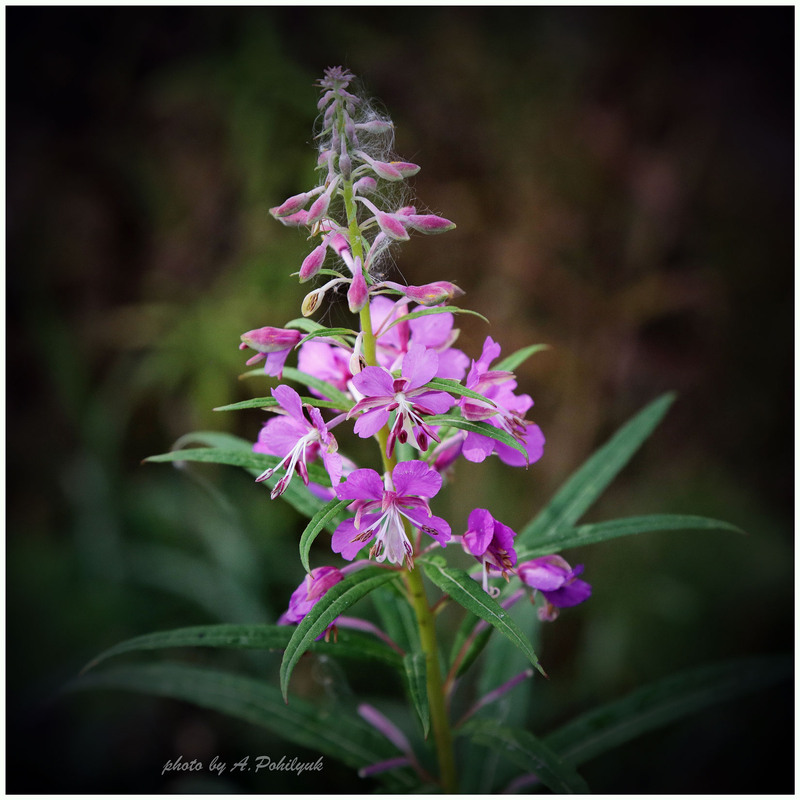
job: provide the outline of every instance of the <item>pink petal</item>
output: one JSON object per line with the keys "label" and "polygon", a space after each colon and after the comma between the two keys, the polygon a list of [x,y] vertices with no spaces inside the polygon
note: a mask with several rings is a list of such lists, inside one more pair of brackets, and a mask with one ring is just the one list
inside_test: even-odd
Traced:
{"label": "pink petal", "polygon": [[442,487],[442,476],[424,462],[420,461],[406,461],[398,464],[393,471],[392,478],[397,494],[401,496],[420,496],[429,498],[435,496]]}
{"label": "pink petal", "polygon": [[[368,542],[352,540],[361,532],[354,527],[354,520],[351,518],[342,522],[337,528],[332,536],[331,545],[333,552],[338,553],[346,560],[351,561],[357,556],[360,551]],[[369,524],[377,520],[378,516],[373,514],[365,517],[361,530],[365,530],[369,525],[365,523],[368,517],[373,517]]]}
{"label": "pink petal", "polygon": [[353,379],[353,384],[358,391],[362,394],[369,397],[393,397],[395,393],[394,390],[394,380],[388,371],[380,367],[368,366]]}
{"label": "pink petal", "polygon": [[354,426],[354,432],[362,438],[368,438],[375,435],[387,422],[389,417],[389,412],[385,405],[373,410],[364,412],[357,420]]}
{"label": "pink petal", "polygon": [[412,343],[403,359],[402,374],[409,382],[408,390],[418,388],[429,382],[436,374],[438,367],[438,355],[435,350],[428,349],[424,345],[417,343]]}
{"label": "pink petal", "polygon": [[341,499],[364,500],[379,500],[383,497],[384,491],[383,482],[378,473],[371,469],[364,468],[355,470],[349,474],[345,482],[340,484],[336,488],[337,496]]}
{"label": "pink petal", "polygon": [[298,393],[293,389],[286,385],[279,385],[272,389],[272,395],[278,402],[281,407],[292,417],[308,426],[308,424],[303,413],[302,402]]}

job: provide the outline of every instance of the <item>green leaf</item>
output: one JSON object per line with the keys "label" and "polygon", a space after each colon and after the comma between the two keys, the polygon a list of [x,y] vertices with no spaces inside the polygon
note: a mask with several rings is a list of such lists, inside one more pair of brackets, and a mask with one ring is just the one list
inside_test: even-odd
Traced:
{"label": "green leaf", "polygon": [[492,369],[502,371],[513,371],[532,355],[538,352],[549,349],[549,345],[545,344],[535,344],[516,351],[500,361]]}
{"label": "green leaf", "polygon": [[423,736],[427,739],[430,728],[430,711],[428,703],[427,686],[427,674],[426,655],[422,652],[408,653],[403,659],[403,664],[405,671],[410,696],[421,723],[423,731]]}
{"label": "green leaf", "polygon": [[476,422],[467,420],[460,416],[447,414],[445,415],[432,415],[425,418],[426,423],[438,425],[444,425],[457,428],[492,438],[514,448],[527,457],[527,453],[523,444],[505,431],[485,422]]}
{"label": "green leaf", "polygon": [[466,609],[487,622],[505,636],[521,650],[536,669],[545,674],[530,643],[507,612],[491,597],[463,570],[448,567],[422,560],[422,565],[427,575],[438,587]]}
{"label": "green leaf", "polygon": [[[396,756],[396,749],[375,730],[356,716],[337,709],[334,715],[300,698],[293,698],[291,705],[286,705],[278,689],[263,681],[231,673],[193,666],[174,664],[154,664],[113,668],[83,675],[66,686],[67,691],[81,691],[103,689],[127,690],[182,700],[238,718],[265,728],[292,743],[337,759],[355,770]],[[417,782],[408,770],[396,770],[377,778],[384,780],[390,789],[406,791],[415,787]]]}
{"label": "green leaf", "polygon": [[623,468],[659,423],[674,400],[674,394],[665,394],[650,404],[627,423],[602,447],[591,456],[562,486],[546,507],[517,535],[516,544],[540,541],[554,535],[559,530],[572,525],[584,514]]}
{"label": "green leaf", "polygon": [[[275,466],[281,461],[280,457],[254,452],[250,449],[246,451],[238,449],[234,450],[219,448],[189,448],[148,457],[145,461],[154,463],[175,462],[184,462],[188,461],[236,466],[251,470],[256,474],[260,474],[267,469]],[[330,486],[330,479],[325,469],[318,464],[313,463],[308,465],[308,472],[311,480],[322,485]]]}
{"label": "green leaf", "polygon": [[349,575],[342,581],[331,587],[317,602],[295,630],[285,650],[280,669],[280,685],[284,698],[288,697],[288,686],[291,673],[300,657],[337,617],[349,607],[377,587],[397,577],[397,571],[374,567],[367,567]]}
{"label": "green leaf", "polygon": [[[490,638],[493,628],[490,626],[480,632],[469,645],[465,654],[456,671],[456,678],[461,677],[468,670],[483,651]],[[458,652],[454,651],[454,658]]]}
{"label": "green leaf", "polygon": [[496,407],[496,403],[487,397],[467,388],[457,381],[452,379],[438,378],[434,378],[424,386],[436,390],[448,392],[465,396],[478,400],[487,404],[492,407]]}
{"label": "green leaf", "polygon": [[488,319],[477,312],[455,306],[437,306],[417,310],[401,316],[394,320],[386,327],[379,331],[378,335],[382,336],[397,324],[431,314],[446,313],[460,313],[474,315],[489,323]]}
{"label": "green leaf", "polygon": [[296,318],[286,323],[284,327],[288,329],[295,329],[309,333],[320,330],[324,330],[325,326],[309,318],[300,317],[302,318]]}
{"label": "green leaf", "polygon": [[521,549],[518,554],[518,561],[559,552],[565,549],[596,543],[615,538],[639,533],[672,530],[725,530],[744,534],[742,530],[732,524],[700,516],[688,515],[654,514],[613,520],[563,529],[556,532],[540,545]]}
{"label": "green leaf", "polygon": [[371,599],[380,618],[382,628],[389,636],[395,642],[406,652],[414,652],[419,651],[421,647],[416,618],[410,604],[400,593],[395,583],[372,592]]}
{"label": "green leaf", "polygon": [[534,772],[541,782],[556,793],[588,793],[589,789],[585,781],[565,759],[543,741],[524,730],[505,727],[488,720],[471,720],[459,729],[458,734],[466,736],[513,762],[527,773]]}
{"label": "green leaf", "polygon": [[341,408],[350,408],[354,402],[352,398],[347,394],[341,391],[333,385],[314,376],[300,371],[292,367],[285,367],[283,370],[283,378],[304,384],[310,388],[315,389],[326,398],[338,403]]}
{"label": "green leaf", "polygon": [[[217,407],[212,410],[217,411],[230,411],[257,408],[271,408],[278,405],[278,401],[272,397],[259,397]],[[300,398],[302,403],[311,405],[321,408],[327,408],[341,410],[347,410],[351,407],[352,403],[345,405],[335,401],[319,399],[315,397],[301,396]]]}
{"label": "green leaf", "polygon": [[334,498],[323,506],[313,517],[301,536],[299,548],[300,552],[301,562],[306,572],[310,572],[309,559],[310,548],[316,538],[323,529],[328,528],[333,531],[340,520],[341,513],[353,500],[341,500]]}
{"label": "green leaf", "polygon": [[[243,624],[218,624],[214,625],[194,626],[147,634],[129,639],[107,649],[86,665],[82,672],[92,669],[106,659],[129,652],[190,647],[204,647],[234,649],[280,650],[285,648],[294,632],[293,627],[283,625]],[[377,659],[395,666],[400,666],[400,658],[396,652],[381,642],[367,635],[352,631],[340,630],[336,642],[317,641],[312,644],[310,650],[334,656]]]}
{"label": "green leaf", "polygon": [[345,336],[349,336],[353,337],[357,336],[357,332],[352,330],[352,329],[340,327],[341,328],[322,328],[309,333],[299,341],[297,347],[298,347],[310,340],[321,337],[329,337],[339,339]]}
{"label": "green leaf", "polygon": [[241,437],[229,433],[214,431],[198,431],[183,435],[177,440],[173,446],[173,450],[178,450],[190,446],[197,446],[218,448],[230,450],[239,450],[248,452],[252,450],[252,442]]}
{"label": "green leaf", "polygon": [[793,675],[793,663],[791,657],[769,656],[733,660],[719,664],[692,669],[641,688],[623,698],[580,716],[547,736],[544,741],[565,759],[574,764],[580,764],[640,735],[711,706],[791,679]]}

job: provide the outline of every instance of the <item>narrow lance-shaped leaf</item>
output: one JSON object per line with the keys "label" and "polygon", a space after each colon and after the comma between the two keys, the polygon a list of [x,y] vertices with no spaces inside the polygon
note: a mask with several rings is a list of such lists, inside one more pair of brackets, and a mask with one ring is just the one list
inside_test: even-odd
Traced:
{"label": "narrow lance-shaped leaf", "polygon": [[[262,680],[195,666],[172,664],[151,664],[113,668],[83,675],[66,686],[66,691],[109,689],[127,690],[182,700],[238,718],[265,728],[294,744],[336,759],[356,770],[393,757],[397,753],[393,746],[363,721],[339,709],[334,718],[313,704],[300,698],[294,698],[290,706],[285,704],[279,690]],[[395,792],[407,792],[418,783],[408,770],[394,770],[390,774],[375,776]]]}
{"label": "narrow lance-shaped leaf", "polygon": [[309,557],[310,549],[314,541],[321,531],[326,528],[334,530],[340,520],[341,512],[353,501],[349,500],[339,500],[335,498],[322,507],[311,520],[301,536],[299,547],[301,562],[306,572],[310,572]]}
{"label": "narrow lance-shaped leaf", "polygon": [[[181,628],[142,635],[123,641],[104,651],[84,667],[83,672],[90,670],[106,659],[131,652],[190,647],[203,647],[233,649],[276,650],[285,648],[294,632],[294,627],[282,625],[244,624],[219,624]],[[401,663],[397,653],[383,643],[367,635],[340,629],[336,642],[315,641],[308,649],[334,656],[378,659],[396,666]]]}
{"label": "narrow lance-shaped leaf", "polygon": [[438,587],[466,609],[487,622],[505,636],[521,650],[536,669],[545,675],[531,644],[507,612],[463,570],[443,566],[436,561],[422,560],[422,564],[426,574]]}
{"label": "narrow lance-shaped leaf", "polygon": [[537,344],[523,348],[511,354],[496,364],[493,369],[500,371],[513,371],[524,362],[528,358],[536,353],[549,349],[549,345],[545,344]]}
{"label": "narrow lance-shaped leaf", "polygon": [[659,514],[624,518],[559,530],[539,545],[520,549],[518,556],[519,562],[531,558],[556,553],[569,548],[592,544],[624,536],[647,532],[687,530],[721,530],[739,533],[744,533],[741,529],[729,523],[699,516]]}
{"label": "narrow lance-shaped leaf", "polygon": [[367,567],[349,575],[345,579],[331,587],[317,602],[303,620],[298,625],[286,648],[280,669],[280,684],[284,698],[288,698],[288,686],[290,677],[296,663],[311,644],[336,618],[354,603],[378,587],[397,577],[397,571],[375,567]]}
{"label": "narrow lance-shaped leaf", "polygon": [[457,394],[481,401],[492,407],[496,407],[496,403],[491,399],[472,390],[467,388],[458,381],[452,379],[438,378],[434,378],[425,385],[426,388]]}
{"label": "narrow lance-shaped leaf", "polygon": [[[262,472],[268,468],[276,466],[281,459],[275,456],[250,451],[215,448],[189,448],[148,457],[145,461],[155,463],[193,461],[191,462],[211,463],[235,466]],[[315,482],[323,485],[330,486],[330,479],[324,468],[318,464],[313,463],[307,465],[309,477]]]}
{"label": "narrow lance-shaped leaf", "polygon": [[580,764],[647,732],[704,709],[716,703],[724,702],[790,680],[793,674],[793,663],[790,657],[771,656],[740,659],[688,670],[641,688],[623,698],[582,715],[545,737],[546,743],[571,763]]}
{"label": "narrow lance-shaped leaf", "polygon": [[423,652],[408,653],[403,659],[403,664],[405,671],[409,693],[423,729],[423,736],[427,739],[430,727],[430,712],[428,701],[426,675],[427,677],[426,656]]}
{"label": "narrow lance-shaped leaf", "polygon": [[[278,405],[277,399],[271,397],[258,397],[213,408],[214,411],[228,411],[243,410],[257,408],[267,409]],[[302,403],[312,405],[321,408],[326,408],[340,410],[344,410],[349,409],[352,404],[343,404],[336,401],[326,400],[314,397],[306,396],[300,397]]]}
{"label": "narrow lance-shaped leaf", "polygon": [[328,337],[340,340],[344,337],[354,337],[358,334],[351,329],[341,327],[339,328],[323,328],[312,331],[305,336],[298,342],[297,347],[302,346],[305,342],[322,337]]}
{"label": "narrow lance-shaped leaf", "polygon": [[585,781],[565,759],[543,741],[524,730],[505,727],[488,720],[472,720],[459,728],[459,734],[467,736],[473,740],[486,746],[503,757],[513,762],[522,770],[535,773],[541,782],[556,793],[588,793],[589,789]]}
{"label": "narrow lance-shaped leaf", "polygon": [[446,313],[460,313],[473,315],[478,317],[488,323],[488,319],[479,313],[468,309],[464,309],[456,306],[437,306],[417,310],[403,315],[395,319],[387,326],[381,329],[379,335],[383,335],[394,326],[402,322],[433,314]]}
{"label": "narrow lance-shaped leaf", "polygon": [[539,515],[530,522],[517,536],[517,544],[532,543],[553,535],[561,528],[574,524],[597,499],[626,464],[659,423],[674,400],[674,394],[665,394],[650,404],[625,425],[602,447],[596,452],[569,478]]}
{"label": "narrow lance-shaped leaf", "polygon": [[443,425],[483,435],[501,442],[517,450],[527,457],[525,446],[507,432],[486,422],[477,422],[465,419],[457,415],[434,415],[426,417],[425,421],[433,425]]}

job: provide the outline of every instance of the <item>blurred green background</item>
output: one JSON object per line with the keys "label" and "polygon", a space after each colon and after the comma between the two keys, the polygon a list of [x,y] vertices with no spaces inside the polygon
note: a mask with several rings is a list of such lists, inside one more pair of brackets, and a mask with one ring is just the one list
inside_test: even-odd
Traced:
{"label": "blurred green background", "polygon": [[[160,775],[167,759],[304,754],[267,733],[181,703],[110,693],[62,697],[57,690],[99,651],[128,636],[192,623],[274,621],[302,576],[295,545],[304,522],[236,470],[139,464],[193,429],[227,430],[255,439],[262,412],[219,414],[212,407],[266,392],[266,381],[241,381],[240,332],[296,317],[304,291],[292,277],[308,247],[302,235],[269,219],[268,208],[313,184],[314,83],[326,66],[342,64],[358,74],[395,120],[398,154],[423,166],[413,184],[422,204],[459,224],[453,234],[414,240],[395,254],[406,281],[453,280],[468,292],[462,303],[492,320],[462,317],[460,347],[475,357],[488,332],[509,352],[536,341],[552,345],[517,371],[548,441],[543,460],[527,471],[464,463],[437,508],[460,533],[472,506],[486,506],[511,527],[524,526],[570,472],[637,410],[665,390],[680,393],[668,418],[586,521],[650,512],[691,512],[726,519],[749,531],[746,537],[720,533],[643,534],[566,555],[583,563],[595,596],[545,629],[540,653],[552,679],[536,689],[531,729],[542,734],[570,716],[678,669],[733,656],[790,651],[793,645],[793,8],[687,8],[29,8],[6,9],[7,67],[7,787],[10,792],[370,791],[374,785],[327,761],[323,785],[304,778]],[[792,792],[792,698],[789,686],[688,720],[587,765],[583,772],[596,792]],[[398,688],[387,678],[322,660],[298,673],[297,688],[333,704],[355,692],[392,703]],[[275,657],[207,652],[182,657],[276,676]],[[340,325],[344,311],[333,306],[326,319]]]}

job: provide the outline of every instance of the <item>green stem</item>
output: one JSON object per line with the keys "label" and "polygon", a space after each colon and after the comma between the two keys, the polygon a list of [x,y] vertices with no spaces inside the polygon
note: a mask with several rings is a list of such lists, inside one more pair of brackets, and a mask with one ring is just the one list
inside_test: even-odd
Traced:
{"label": "green stem", "polygon": [[404,576],[412,606],[416,615],[422,649],[426,656],[426,670],[428,701],[439,766],[442,788],[445,793],[452,794],[457,793],[457,781],[451,732],[442,684],[434,619],[427,601],[422,576],[419,570],[411,569],[405,571]]}
{"label": "green stem", "polygon": [[[426,674],[428,701],[439,766],[442,789],[445,793],[452,794],[457,792],[457,784],[452,737],[441,676],[434,617],[427,601],[423,579],[420,570],[404,569],[404,577],[410,601],[415,613],[419,630],[421,646],[426,658]],[[359,258],[363,265],[364,245],[357,219],[357,209],[351,180],[344,180],[342,189],[343,199],[348,225],[348,236],[353,256]],[[368,302],[359,312],[360,324],[363,335],[363,354],[368,366],[377,366],[377,346],[372,324]],[[384,427],[377,434],[384,471],[391,473],[398,462],[395,456],[387,456],[388,429]],[[343,120],[340,115],[341,134],[344,135]],[[406,522],[406,534],[410,534],[409,527]]]}

